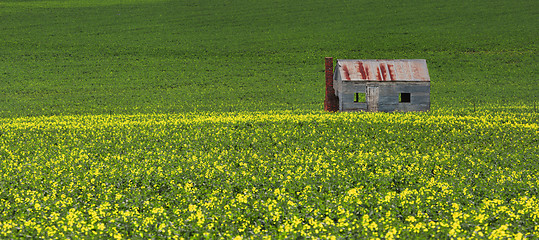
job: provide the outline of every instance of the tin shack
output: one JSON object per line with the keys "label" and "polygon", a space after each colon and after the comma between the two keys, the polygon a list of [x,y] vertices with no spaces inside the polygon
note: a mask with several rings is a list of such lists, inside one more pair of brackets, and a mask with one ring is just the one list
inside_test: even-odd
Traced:
{"label": "tin shack", "polygon": [[347,60],[339,59],[336,63],[335,70],[333,76],[333,86],[335,94],[338,99],[338,111],[369,111],[373,112],[380,111],[384,112],[401,111],[428,111],[430,108],[430,79],[425,59],[379,60]]}

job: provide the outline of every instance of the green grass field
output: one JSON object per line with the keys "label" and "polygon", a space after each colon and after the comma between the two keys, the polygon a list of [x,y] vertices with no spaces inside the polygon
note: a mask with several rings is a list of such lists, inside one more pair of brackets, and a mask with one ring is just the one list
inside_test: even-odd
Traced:
{"label": "green grass field", "polygon": [[[539,180],[538,58],[537,1],[412,1],[226,0],[222,1],[144,0],[54,0],[46,1],[0,0],[0,238],[113,238],[124,239],[175,238],[279,239],[284,238],[382,238],[447,238],[531,239],[539,237]],[[323,113],[324,87],[324,58],[328,56],[343,59],[426,59],[431,79],[431,111],[423,113]]]}

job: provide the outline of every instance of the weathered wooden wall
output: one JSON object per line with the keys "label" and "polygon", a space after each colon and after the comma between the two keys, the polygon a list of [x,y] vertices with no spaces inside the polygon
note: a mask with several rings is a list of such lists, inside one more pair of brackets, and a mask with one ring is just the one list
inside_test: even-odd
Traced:
{"label": "weathered wooden wall", "polygon": [[[430,110],[430,82],[373,82],[351,81],[335,81],[334,86],[340,100],[339,107],[339,111],[380,111],[384,112],[401,111],[426,111]],[[355,93],[366,93],[366,102],[354,102]],[[399,102],[399,95],[402,93],[410,93],[410,102]]]}

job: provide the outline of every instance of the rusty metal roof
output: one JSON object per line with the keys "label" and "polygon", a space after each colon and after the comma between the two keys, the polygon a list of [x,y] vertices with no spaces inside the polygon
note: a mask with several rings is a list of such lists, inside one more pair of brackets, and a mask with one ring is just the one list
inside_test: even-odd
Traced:
{"label": "rusty metal roof", "polygon": [[342,80],[355,81],[430,81],[430,79],[425,59],[408,59],[386,60],[360,60],[338,59],[335,71],[336,76],[339,75]]}

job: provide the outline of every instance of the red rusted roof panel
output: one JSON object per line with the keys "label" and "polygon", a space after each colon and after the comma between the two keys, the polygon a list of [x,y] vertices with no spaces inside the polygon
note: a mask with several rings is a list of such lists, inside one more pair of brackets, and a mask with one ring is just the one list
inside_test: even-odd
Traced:
{"label": "red rusted roof panel", "polygon": [[430,81],[427,67],[425,59],[398,59],[396,60],[337,60],[337,64],[336,69],[343,80],[356,81]]}

